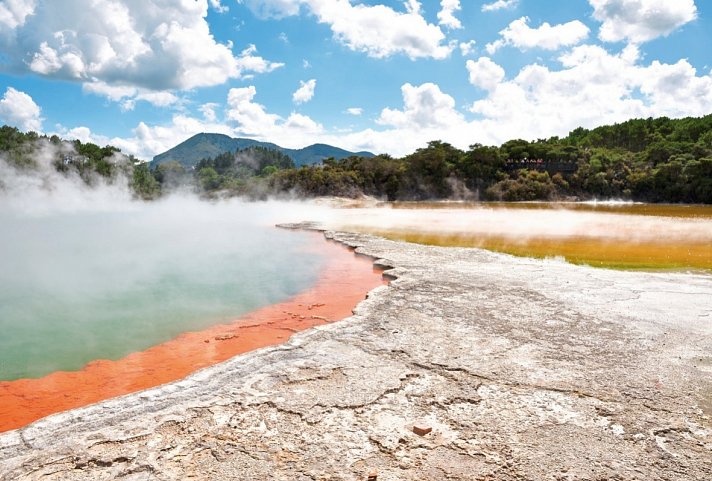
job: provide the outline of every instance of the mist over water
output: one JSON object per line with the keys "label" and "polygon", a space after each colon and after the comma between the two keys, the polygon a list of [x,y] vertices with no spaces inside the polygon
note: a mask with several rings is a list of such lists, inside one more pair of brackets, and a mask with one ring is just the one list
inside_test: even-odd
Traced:
{"label": "mist over water", "polygon": [[0,260],[0,380],[40,376],[56,370],[74,370],[95,359],[116,359],[167,340],[187,330],[197,330],[216,323],[230,321],[251,310],[286,299],[314,283],[324,260],[314,248],[314,238],[311,234],[275,229],[274,222],[289,216],[286,204],[229,202],[208,203],[189,196],[174,197],[152,203],[134,202],[107,189],[101,203],[81,202],[79,209],[65,207],[62,196],[23,197],[0,198]]}
{"label": "mist over water", "polygon": [[[0,380],[42,376],[56,370],[76,370],[94,359],[116,359],[173,338],[183,332],[230,321],[251,310],[284,300],[315,283],[324,262],[313,234],[275,229],[274,223],[313,220],[333,229],[359,230],[419,241],[439,242],[434,236],[456,236],[455,240],[446,237],[443,245],[477,246],[530,256],[566,256],[567,261],[584,252],[581,262],[589,262],[587,255],[609,249],[603,260],[609,265],[627,262],[624,256],[641,265],[673,264],[685,267],[692,261],[709,270],[712,262],[712,214],[703,209],[700,215],[675,217],[677,208],[668,206],[658,214],[646,216],[555,207],[538,209],[490,205],[403,209],[370,201],[351,203],[336,200],[312,202],[243,202],[235,199],[207,203],[191,194],[173,195],[151,202],[134,201],[124,179],[97,180],[91,187],[74,175],[57,174],[50,164],[52,151],[38,157],[36,170],[21,171],[0,160]],[[401,236],[410,232],[431,237]],[[521,249],[521,244],[544,243]],[[670,255],[679,250],[679,262]]]}
{"label": "mist over water", "polygon": [[706,209],[706,216],[698,218],[684,217],[685,206],[664,206],[665,215],[638,215],[599,210],[592,206],[589,211],[567,208],[566,204],[538,204],[537,209],[494,203],[484,203],[463,208],[416,208],[401,208],[391,209],[375,208],[347,209],[338,219],[329,222],[334,228],[349,229],[364,227],[379,230],[402,230],[441,234],[458,234],[472,236],[496,236],[507,237],[513,242],[523,242],[538,238],[586,238],[636,243],[662,241],[669,242],[712,242],[712,208]]}

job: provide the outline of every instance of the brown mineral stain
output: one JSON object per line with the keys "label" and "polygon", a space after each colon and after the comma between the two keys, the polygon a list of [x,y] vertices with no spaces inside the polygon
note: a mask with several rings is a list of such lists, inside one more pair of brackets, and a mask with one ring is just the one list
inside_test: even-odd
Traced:
{"label": "brown mineral stain", "polygon": [[87,405],[110,398],[142,390],[180,379],[200,369],[226,360],[236,355],[260,348],[285,342],[293,333],[348,317],[357,303],[363,299],[368,291],[384,283],[380,270],[374,269],[370,259],[356,256],[341,244],[315,239],[316,246],[327,258],[326,265],[313,287],[283,302],[254,311],[231,323],[218,325],[199,332],[187,332],[174,339],[118,360],[95,360],[80,370],[72,372],[58,371],[41,378],[0,382],[0,432],[21,427],[48,415]]}

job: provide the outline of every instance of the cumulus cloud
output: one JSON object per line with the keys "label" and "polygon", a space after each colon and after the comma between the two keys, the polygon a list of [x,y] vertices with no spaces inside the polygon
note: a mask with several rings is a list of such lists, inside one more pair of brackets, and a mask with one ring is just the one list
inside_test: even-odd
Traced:
{"label": "cumulus cloud", "polygon": [[459,19],[455,17],[455,13],[461,9],[460,2],[459,0],[441,0],[441,10],[438,12],[437,17],[439,21],[439,24],[452,29],[459,29],[463,27]]}
{"label": "cumulus cloud", "polygon": [[245,78],[245,73],[251,72],[260,74],[264,73],[268,73],[284,66],[286,64],[279,62],[275,62],[269,61],[260,56],[256,55],[257,49],[254,44],[250,44],[247,48],[242,51],[237,59],[237,66],[241,77]]}
{"label": "cumulus cloud", "polygon": [[321,23],[329,24],[336,39],[353,50],[364,52],[373,57],[380,58],[391,56],[395,54],[403,54],[412,59],[427,57],[439,59],[445,58],[451,53],[452,47],[442,44],[446,37],[438,26],[430,24],[417,12],[401,13],[383,5],[370,6],[362,4],[352,5],[349,0],[309,0],[310,7]]}
{"label": "cumulus cloud", "polygon": [[219,104],[214,102],[211,102],[203,104],[199,107],[199,110],[202,114],[205,121],[208,122],[213,122],[217,121],[217,115],[215,111],[219,106]]}
{"label": "cumulus cloud", "polygon": [[[352,50],[362,52],[374,58],[381,58],[402,54],[412,59],[423,58],[443,59],[449,56],[454,46],[445,43],[445,35],[439,26],[428,23],[420,13],[420,4],[414,0],[405,3],[405,12],[399,12],[390,7],[383,5],[352,4],[350,0],[245,0],[246,5],[257,15],[280,18],[299,14],[302,6],[316,17],[319,22],[329,25],[335,39]],[[446,0],[448,4],[453,4],[452,0]]]}
{"label": "cumulus cloud", "polygon": [[359,107],[351,107],[353,108],[348,108],[347,107],[346,112],[351,115],[358,116],[362,115],[363,111],[363,109]]}
{"label": "cumulus cloud", "polygon": [[219,13],[225,13],[229,11],[229,7],[225,6],[221,4],[221,0],[209,0],[212,8]]}
{"label": "cumulus cloud", "polygon": [[247,135],[254,135],[262,133],[273,126],[279,118],[279,115],[267,113],[263,105],[253,102],[257,89],[253,86],[239,88],[233,88],[229,90],[227,102],[227,119],[237,124],[239,130]]}
{"label": "cumulus cloud", "polygon": [[304,134],[315,134],[323,131],[323,127],[307,116],[293,112],[286,120],[276,114],[268,113],[264,106],[254,101],[257,92],[254,86],[230,89],[227,102],[226,119],[235,125],[233,131],[236,135],[253,137],[265,140],[274,140],[279,139],[280,143],[287,142],[293,142],[297,139],[303,138]]}
{"label": "cumulus cloud", "polygon": [[41,131],[42,121],[40,108],[28,94],[17,90],[9,86],[0,101],[0,121],[6,124],[14,126],[24,131]]}
{"label": "cumulus cloud", "polygon": [[683,25],[697,18],[697,10],[694,0],[588,0],[594,10],[593,17],[602,23],[598,37],[603,41],[614,42],[626,40],[630,42],[639,43],[648,41],[661,36],[666,36]]}
{"label": "cumulus cloud", "polygon": [[167,107],[175,104],[179,102],[180,98],[170,91],[153,91],[131,86],[111,85],[101,82],[89,82],[82,85],[83,92],[103,96],[113,101],[121,103],[121,108],[126,111],[134,110],[137,101],[144,101],[158,107]]}
{"label": "cumulus cloud", "polygon": [[286,130],[291,132],[306,133],[321,133],[323,130],[323,126],[309,117],[308,116],[293,112],[288,117],[281,127],[282,130]]}
{"label": "cumulus cloud", "polygon": [[[181,90],[218,85],[251,72],[258,73],[267,72],[279,66],[254,55],[255,50],[253,45],[238,56],[233,55],[230,44],[217,43],[206,21],[209,0],[170,2],[170,9],[164,0],[64,0],[60,2],[37,2],[26,0],[12,0],[0,4],[0,23],[7,27],[0,37],[0,46],[4,53],[2,61],[6,67],[18,71],[28,71],[47,77],[155,91]],[[220,6],[220,2],[212,1],[213,8]]]}
{"label": "cumulus cloud", "polygon": [[316,79],[311,79],[306,82],[300,80],[300,86],[293,94],[292,99],[295,104],[300,104],[305,103],[309,101],[313,98],[315,91],[316,83]]}
{"label": "cumulus cloud", "polygon": [[469,80],[471,84],[488,91],[494,90],[497,86],[505,77],[505,72],[503,68],[487,57],[482,57],[476,61],[469,60],[465,63],[469,74]]}
{"label": "cumulus cloud", "polygon": [[474,53],[475,49],[476,42],[475,40],[471,40],[467,42],[462,42],[459,44],[459,48],[462,56],[468,56],[473,53]]}
{"label": "cumulus cloud", "polygon": [[4,26],[8,29],[15,29],[20,26],[24,25],[26,18],[33,13],[36,6],[36,0],[7,0],[0,3],[0,26]]}
{"label": "cumulus cloud", "polygon": [[696,70],[685,59],[673,64],[665,64],[655,61],[646,66],[640,64],[637,49],[631,46],[618,54],[611,54],[599,46],[582,45],[559,57],[562,69],[554,70],[535,64],[524,67],[511,81],[502,80],[489,92],[487,97],[474,103],[471,111],[483,117],[482,126],[499,135],[494,135],[499,142],[514,137],[538,138],[565,134],[577,126],[591,127],[623,121],[631,118],[667,116],[672,117],[704,115],[712,111],[712,77],[706,75],[698,76]]}
{"label": "cumulus cloud", "polygon": [[588,27],[578,20],[552,26],[545,22],[539,28],[532,28],[528,26],[529,17],[522,17],[510,23],[508,27],[499,32],[502,37],[496,41],[486,45],[487,52],[492,55],[501,47],[508,45],[524,50],[535,48],[541,48],[547,50],[556,50],[562,47],[577,44],[588,37],[589,31]]}
{"label": "cumulus cloud", "polygon": [[403,110],[383,109],[377,123],[384,125],[388,125],[401,128],[422,128],[447,127],[462,120],[461,114],[455,110],[455,100],[449,95],[442,92],[437,84],[431,83],[425,83],[416,87],[407,82],[401,88],[404,105]]}
{"label": "cumulus cloud", "polygon": [[500,10],[505,9],[511,9],[517,6],[519,0],[497,0],[490,3],[483,4],[481,8],[482,12],[487,12]]}

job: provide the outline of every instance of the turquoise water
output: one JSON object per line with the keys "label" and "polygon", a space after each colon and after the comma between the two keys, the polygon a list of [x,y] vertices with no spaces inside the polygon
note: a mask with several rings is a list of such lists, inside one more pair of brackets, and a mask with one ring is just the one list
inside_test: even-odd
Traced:
{"label": "turquoise water", "polygon": [[283,300],[310,286],[316,281],[324,259],[313,249],[314,235],[274,228],[258,204],[205,204],[194,200],[151,204],[136,204],[125,210],[102,212],[58,212],[30,216],[0,209],[0,381],[42,376],[56,370],[76,370],[94,359],[116,359],[170,339],[183,332],[231,320],[251,310]]}

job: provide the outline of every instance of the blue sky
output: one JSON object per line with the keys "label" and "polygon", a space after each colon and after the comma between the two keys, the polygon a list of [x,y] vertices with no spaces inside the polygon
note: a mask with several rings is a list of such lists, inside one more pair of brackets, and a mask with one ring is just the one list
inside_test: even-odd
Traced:
{"label": "blue sky", "polygon": [[449,0],[435,1],[271,0],[0,0],[0,121],[20,128],[117,146],[146,160],[201,131],[267,140],[291,148],[322,142],[352,149],[404,155],[436,138],[464,148],[474,143],[497,144],[512,138],[533,139],[565,134],[577,126],[593,127],[635,117],[704,115],[712,112],[711,3],[694,0]]}

